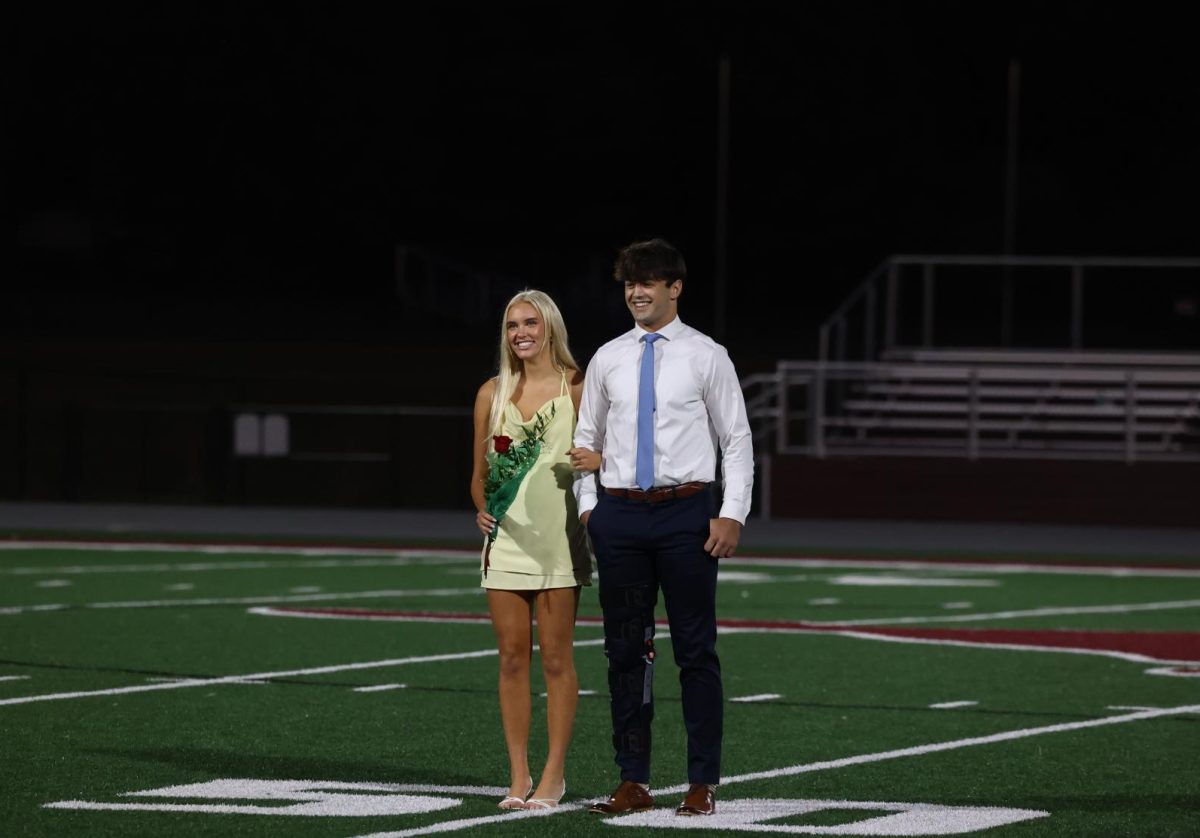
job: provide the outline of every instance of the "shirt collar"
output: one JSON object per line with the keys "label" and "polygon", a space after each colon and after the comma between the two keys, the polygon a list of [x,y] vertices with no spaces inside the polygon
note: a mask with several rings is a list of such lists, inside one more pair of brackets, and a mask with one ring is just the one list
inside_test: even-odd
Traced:
{"label": "shirt collar", "polygon": [[[656,334],[660,335],[667,340],[673,340],[677,338],[684,329],[686,327],[677,315],[668,324],[657,330]],[[651,333],[639,326],[635,324],[632,334],[636,341],[641,341],[644,336]]]}

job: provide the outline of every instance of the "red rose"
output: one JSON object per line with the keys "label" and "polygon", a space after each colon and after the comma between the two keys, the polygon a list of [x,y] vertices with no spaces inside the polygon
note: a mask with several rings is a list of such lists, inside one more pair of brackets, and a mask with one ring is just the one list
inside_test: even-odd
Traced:
{"label": "red rose", "polygon": [[507,436],[493,436],[493,441],[496,452],[503,454],[508,451],[512,442],[511,438]]}

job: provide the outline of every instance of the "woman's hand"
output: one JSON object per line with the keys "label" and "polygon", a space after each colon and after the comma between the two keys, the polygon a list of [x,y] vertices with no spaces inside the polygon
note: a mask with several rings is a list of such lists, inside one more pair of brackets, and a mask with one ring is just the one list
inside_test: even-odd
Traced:
{"label": "woman's hand", "polygon": [[571,464],[575,470],[583,472],[593,472],[599,470],[601,463],[601,452],[597,452],[586,448],[572,448],[567,452],[570,458]]}
{"label": "woman's hand", "polygon": [[477,513],[476,520],[477,526],[482,533],[486,536],[490,536],[496,524],[496,519],[485,510],[482,510]]}

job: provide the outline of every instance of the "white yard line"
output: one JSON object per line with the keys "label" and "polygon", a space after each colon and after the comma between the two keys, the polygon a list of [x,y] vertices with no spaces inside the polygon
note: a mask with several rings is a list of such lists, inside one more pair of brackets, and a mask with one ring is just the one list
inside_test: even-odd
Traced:
{"label": "white yard line", "polygon": [[[0,706],[93,697],[118,695],[187,688],[216,686],[226,684],[240,684],[257,681],[336,673],[424,663],[431,663],[493,656],[497,654],[495,647],[467,652],[420,656],[269,672],[262,672],[202,679],[186,679],[178,681],[145,684],[98,690],[34,695],[0,700]],[[604,642],[602,638],[575,642],[575,647],[599,645]]]}
{"label": "white yard line", "polygon": [[730,698],[729,701],[739,703],[752,703],[772,701],[781,698],[782,694],[770,693],[763,693]]}
{"label": "white yard line", "polygon": [[[955,750],[975,746],[995,744],[1048,734],[1075,731],[1178,715],[1200,713],[1200,704],[1142,711],[1098,719],[1006,731],[985,736],[974,737],[848,757],[840,759],[800,764],[772,770],[748,773],[721,779],[722,787],[739,783],[773,779]],[[366,834],[354,838],[411,838],[415,836],[463,830],[524,816],[542,817],[586,808],[590,803],[572,803],[548,810],[460,819],[408,830]],[[654,794],[660,796],[684,793],[690,786],[682,784],[653,790]]]}
{"label": "white yard line", "polygon": [[478,554],[453,554],[449,552],[433,555],[393,556],[389,558],[339,559],[319,559],[296,561],[253,560],[249,561],[162,563],[146,564],[86,565],[49,566],[45,567],[27,566],[0,569],[0,575],[63,575],[149,573],[185,573],[234,570],[292,569],[333,569],[387,567],[434,564],[479,562]]}
{"label": "white yard line", "polygon": [[353,692],[366,693],[394,690],[399,689],[405,689],[408,685],[400,683],[391,683],[389,684],[383,684],[353,688]]}
{"label": "white yard line", "polygon": [[482,594],[484,589],[477,587],[462,588],[445,588],[365,591],[338,593],[329,593],[223,598],[174,599],[85,603],[75,605],[60,604],[50,605],[0,607],[0,615],[9,615],[32,612],[72,608],[89,609],[132,609],[226,605],[259,605],[300,602],[339,601],[345,600],[426,596],[435,597],[470,596]]}
{"label": "white yard line", "polygon": [[[966,700],[954,701],[937,703],[929,705],[929,709],[954,709],[978,705],[978,701]],[[1147,709],[1145,708],[1132,708],[1135,709]]]}
{"label": "white yard line", "polygon": [[1197,667],[1193,661],[1174,666],[1170,665],[1157,667],[1145,670],[1145,674],[1160,676],[1197,678],[1200,677],[1200,667]]}
{"label": "white yard line", "polygon": [[38,541],[0,540],[0,550],[61,551],[146,552],[193,553],[223,555],[236,554],[263,555],[346,556],[377,556],[414,558],[431,557],[466,558],[479,559],[479,551],[439,548],[392,548],[327,545],[323,546],[215,543],[72,541]]}
{"label": "white yard line", "polygon": [[[1000,732],[993,734],[854,756],[732,776],[721,779],[722,786],[738,783],[783,777],[923,755],[1018,740],[1042,735],[1083,730],[1159,718],[1200,713],[1200,704],[1131,712],[1123,715]],[[655,790],[656,794],[676,794],[688,791],[687,783]]]}
{"label": "white yard line", "polygon": [[22,606],[0,607],[0,615],[12,615],[26,613],[47,612],[65,610],[71,608],[70,605],[62,603],[55,603],[32,606]]}
{"label": "white yard line", "polygon": [[985,613],[900,617],[889,618],[885,617],[865,619],[817,622],[809,621],[811,625],[824,626],[873,626],[943,622],[966,622],[1015,619],[1028,617],[1061,616],[1088,614],[1119,614],[1152,611],[1195,608],[1200,608],[1200,599],[1191,600],[1088,606],[1059,606]]}
{"label": "white yard line", "polygon": [[0,706],[94,697],[119,695],[177,689],[216,686],[226,684],[240,684],[250,681],[297,677],[416,664],[458,660],[492,656],[498,654],[496,649],[491,648],[467,652],[392,659],[318,667],[228,676],[206,679],[189,679],[98,690],[69,692],[27,696],[0,700]]}

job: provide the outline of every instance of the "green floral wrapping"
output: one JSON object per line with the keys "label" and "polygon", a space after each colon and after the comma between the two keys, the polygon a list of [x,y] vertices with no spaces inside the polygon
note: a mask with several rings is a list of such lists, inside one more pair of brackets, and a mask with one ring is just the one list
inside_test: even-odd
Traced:
{"label": "green floral wrapping", "polygon": [[497,536],[500,523],[515,500],[521,484],[541,454],[545,432],[555,413],[555,408],[552,404],[548,415],[538,414],[525,439],[518,443],[506,436],[493,436],[493,450],[486,455],[489,467],[484,486],[486,511],[495,518],[496,522],[488,536],[484,557],[483,574],[487,576],[491,547]]}

